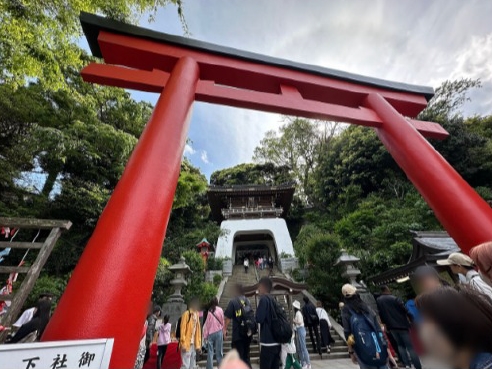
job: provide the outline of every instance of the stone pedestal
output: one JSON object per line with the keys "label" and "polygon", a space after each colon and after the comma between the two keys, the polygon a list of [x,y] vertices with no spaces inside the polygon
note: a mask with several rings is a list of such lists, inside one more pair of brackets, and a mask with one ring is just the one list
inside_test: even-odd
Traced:
{"label": "stone pedestal", "polygon": [[222,279],[223,275],[223,270],[208,270],[205,275],[205,278],[206,282],[213,282],[214,280],[215,275],[220,275]]}
{"label": "stone pedestal", "polygon": [[176,302],[178,301],[171,302],[167,301],[169,302],[164,303],[162,307],[162,311],[163,315],[169,315],[170,319],[169,321],[172,325],[172,330],[173,332],[176,328],[177,321],[186,310],[187,309],[187,305],[183,302]]}

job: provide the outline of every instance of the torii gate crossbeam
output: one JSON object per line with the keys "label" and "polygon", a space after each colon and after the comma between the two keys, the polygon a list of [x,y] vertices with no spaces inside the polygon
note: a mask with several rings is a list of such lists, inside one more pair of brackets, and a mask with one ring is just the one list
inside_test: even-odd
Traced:
{"label": "torii gate crossbeam", "polygon": [[195,100],[304,117],[334,120],[373,127],[385,146],[433,210],[438,219],[465,253],[476,244],[492,240],[492,209],[461,177],[429,143],[424,137],[444,139],[448,134],[439,124],[406,118],[417,116],[433,95],[432,88],[385,81],[264,56],[156,32],[84,13],[81,22],[93,54],[104,59],[107,64],[91,64],[82,71],[83,78],[89,82],[159,93],[160,97],[119,182],[116,187],[76,268],[64,294],[43,336],[42,341],[95,338],[115,338],[110,368],[133,368],[171,209],[185,143],[192,104]]}

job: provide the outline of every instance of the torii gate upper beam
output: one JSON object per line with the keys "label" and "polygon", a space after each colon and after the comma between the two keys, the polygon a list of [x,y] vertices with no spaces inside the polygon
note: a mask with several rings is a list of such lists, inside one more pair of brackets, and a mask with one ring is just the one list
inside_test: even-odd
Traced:
{"label": "torii gate upper beam", "polygon": [[[364,99],[371,93],[379,93],[400,113],[407,117],[414,117],[427,106],[427,100],[433,96],[433,88],[381,80],[325,68],[297,63],[155,32],[88,14],[82,14],[81,19],[94,55],[102,57],[107,64],[91,64],[82,71],[83,80],[95,83],[158,93],[164,88],[170,72],[178,59],[184,56],[192,57],[199,65],[200,74],[195,99],[199,101],[311,118],[340,121],[374,127],[381,127],[381,120],[373,111],[363,106]],[[448,136],[447,132],[437,123],[409,120],[426,137],[442,139]]]}

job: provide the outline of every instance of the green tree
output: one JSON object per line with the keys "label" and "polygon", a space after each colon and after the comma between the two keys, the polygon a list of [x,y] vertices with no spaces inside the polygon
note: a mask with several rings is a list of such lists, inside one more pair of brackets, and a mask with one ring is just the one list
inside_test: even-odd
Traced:
{"label": "green tree", "polygon": [[115,19],[130,22],[136,22],[141,14],[148,12],[153,16],[159,7],[173,4],[177,6],[179,15],[185,28],[181,0],[87,0],[83,1],[75,0],[53,0],[49,1],[35,0],[0,0],[0,82],[20,86],[25,85],[26,80],[36,79],[49,88],[57,89],[68,87],[62,70],[68,66],[78,69],[82,68],[81,50],[77,43],[82,34],[82,30],[79,21],[79,15],[81,11],[100,14]]}
{"label": "green tree", "polygon": [[323,234],[317,234],[310,238],[306,245],[306,255],[308,263],[308,274],[306,282],[309,286],[310,292],[325,303],[329,308],[334,308],[338,305],[341,286],[346,282],[342,279],[340,270],[334,265],[341,253],[341,248],[339,239],[335,236],[330,234],[325,233]]}
{"label": "green tree", "polygon": [[155,279],[153,288],[152,299],[154,303],[160,306],[164,304],[167,300],[168,296],[173,292],[170,283],[174,276],[172,272],[168,269],[171,264],[169,261],[164,258],[161,258],[159,264]]}
{"label": "green tree", "polygon": [[324,230],[313,224],[304,224],[298,234],[293,245],[297,257],[302,268],[308,263],[308,248],[310,243],[313,238],[319,237],[326,233]]}
{"label": "green tree", "polygon": [[[197,197],[202,196],[205,194],[207,187],[207,178],[201,173],[199,169],[192,166],[192,165],[185,157],[181,165],[181,170],[177,185],[175,196],[173,204],[173,209],[179,209],[195,205],[197,205]],[[199,212],[201,210],[195,209]]]}
{"label": "green tree", "polygon": [[207,305],[217,293],[217,287],[213,283],[205,282],[205,272],[203,260],[200,254],[196,250],[183,252],[183,255],[192,272],[185,290],[185,300],[188,301],[193,297],[198,297],[203,305]]}
{"label": "green tree", "polygon": [[352,210],[359,200],[371,193],[380,189],[382,185],[389,184],[390,179],[397,181],[403,178],[403,174],[377,137],[373,130],[365,127],[357,126],[350,126],[337,137],[332,140],[332,144],[321,154],[320,161],[316,171],[317,196],[325,206],[332,208],[332,212],[338,212],[338,206],[346,206],[348,210]]}
{"label": "green tree", "polygon": [[290,173],[289,167],[285,166],[278,166],[272,163],[268,162],[263,164],[258,164],[246,163],[237,165],[233,167],[220,170],[213,172],[210,179],[210,184],[217,186],[240,185],[258,184],[259,185],[278,185],[283,183],[292,181],[294,179]]}
{"label": "green tree", "polygon": [[338,124],[331,122],[321,122],[298,118],[285,117],[285,124],[281,126],[279,134],[273,130],[266,133],[259,146],[255,148],[253,160],[260,163],[266,163],[270,162],[279,167],[286,167],[290,169],[294,178],[298,181],[299,187],[298,194],[302,197],[310,195],[312,185],[311,176],[316,166],[320,152],[327,146],[337,131]]}

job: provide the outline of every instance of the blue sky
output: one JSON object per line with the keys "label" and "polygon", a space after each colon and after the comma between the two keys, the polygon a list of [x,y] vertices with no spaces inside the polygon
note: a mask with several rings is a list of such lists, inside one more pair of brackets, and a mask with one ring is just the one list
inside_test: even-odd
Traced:
{"label": "blue sky", "polygon": [[[375,77],[436,87],[444,80],[463,77],[480,78],[483,84],[482,88],[472,93],[473,102],[466,106],[466,114],[490,114],[492,109],[492,0],[399,0],[354,0],[350,1],[336,0],[303,1],[287,0],[250,1],[230,0],[186,0],[184,4],[184,13],[192,38],[255,52]],[[253,151],[266,131],[279,128],[281,117],[277,115],[201,103],[195,103],[189,136],[193,143],[185,149],[185,155],[209,177],[212,171],[251,161]],[[172,34],[183,35],[183,31],[174,5],[159,10],[154,23],[147,23],[147,17],[141,17],[141,26]],[[132,91],[134,98],[155,103],[157,95]]]}

